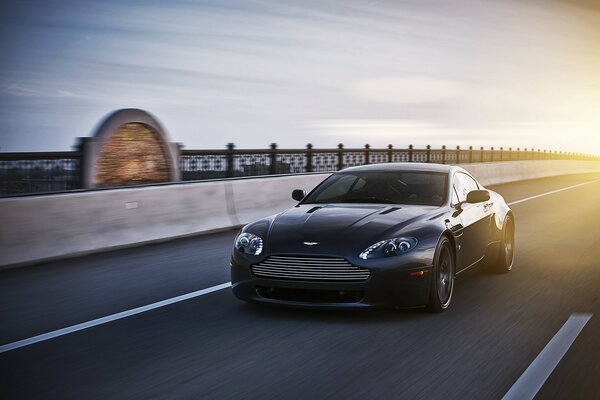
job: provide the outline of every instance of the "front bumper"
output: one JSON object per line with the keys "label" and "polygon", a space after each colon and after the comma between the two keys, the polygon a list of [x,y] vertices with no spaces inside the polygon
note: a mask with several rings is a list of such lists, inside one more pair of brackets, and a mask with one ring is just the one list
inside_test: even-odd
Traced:
{"label": "front bumper", "polygon": [[428,302],[431,279],[431,265],[416,263],[385,268],[371,268],[369,280],[358,282],[321,282],[298,280],[276,279],[253,276],[250,266],[245,259],[236,260],[234,256],[231,265],[231,275],[232,289],[235,296],[244,301],[260,302],[278,305],[293,306],[305,308],[340,308],[363,307],[387,307],[410,308],[425,306]]}

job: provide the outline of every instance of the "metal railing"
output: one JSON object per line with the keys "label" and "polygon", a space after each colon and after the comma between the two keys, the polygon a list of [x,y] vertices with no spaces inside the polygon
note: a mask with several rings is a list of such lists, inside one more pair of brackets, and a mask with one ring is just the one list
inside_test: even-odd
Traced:
{"label": "metal railing", "polygon": [[183,180],[195,180],[267,175],[336,171],[348,167],[367,164],[395,162],[417,162],[455,164],[525,160],[600,160],[600,157],[582,154],[530,149],[493,149],[475,148],[462,149],[458,146],[452,149],[447,148],[433,149],[429,146],[423,149],[416,149],[411,145],[407,148],[395,149],[391,144],[385,149],[372,149],[368,144],[363,148],[344,148],[343,143],[332,149],[314,149],[310,143],[303,149],[279,149],[275,143],[271,144],[270,149],[236,149],[231,142],[225,150],[180,150],[180,167]]}
{"label": "metal railing", "polygon": [[[394,162],[417,162],[455,164],[525,160],[579,160],[600,161],[600,157],[587,154],[528,149],[480,148],[449,148],[433,149],[429,146],[418,149],[411,145],[406,148],[395,148],[391,145],[382,149],[374,149],[367,145],[363,148],[346,148],[340,143],[337,148],[323,149],[316,149],[309,143],[305,149],[281,149],[274,143],[267,149],[236,149],[233,143],[229,143],[224,150],[180,150],[179,163],[182,181],[203,180],[268,175],[320,172],[331,172],[358,165]],[[82,188],[82,151],[66,152],[10,153],[0,153],[0,195],[66,191]]]}
{"label": "metal railing", "polygon": [[4,153],[0,153],[0,195],[67,191],[81,188],[81,152],[71,152]]}

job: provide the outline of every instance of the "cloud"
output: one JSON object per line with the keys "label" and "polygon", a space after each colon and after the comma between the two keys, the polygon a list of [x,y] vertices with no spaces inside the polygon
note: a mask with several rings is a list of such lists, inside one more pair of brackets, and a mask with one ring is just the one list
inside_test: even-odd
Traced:
{"label": "cloud", "polygon": [[12,150],[58,150],[70,148],[76,136],[84,135],[106,114],[121,106],[145,108],[161,119],[173,138],[191,148],[220,148],[231,141],[241,148],[263,147],[274,141],[283,147],[299,147],[309,141],[320,147],[343,141],[349,145],[398,143],[451,144],[522,146],[550,146],[560,142],[570,149],[600,148],[596,133],[600,128],[600,81],[597,72],[600,67],[600,14],[572,4],[592,4],[594,0],[550,1],[456,0],[450,3],[426,0],[370,2],[356,0],[308,1],[298,2],[293,0],[136,2],[56,0],[51,7],[39,0],[6,3],[0,15],[0,52],[5,55],[0,64],[0,124],[1,140]]}
{"label": "cloud", "polygon": [[333,130],[338,129],[355,129],[359,130],[368,129],[407,129],[430,128],[438,126],[438,124],[429,121],[409,120],[379,119],[346,119],[344,120],[331,120],[311,121],[306,124],[308,128],[323,129],[329,129]]}
{"label": "cloud", "polygon": [[430,103],[448,100],[459,97],[464,90],[463,85],[458,82],[444,79],[425,76],[411,75],[405,76],[376,78],[366,79],[358,82],[352,86],[351,91],[355,96],[364,100],[381,103],[398,104],[417,104]]}

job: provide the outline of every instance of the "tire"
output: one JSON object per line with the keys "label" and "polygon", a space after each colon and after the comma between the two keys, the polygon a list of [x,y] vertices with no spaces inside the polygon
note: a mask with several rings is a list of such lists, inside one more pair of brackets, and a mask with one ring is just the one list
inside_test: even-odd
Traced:
{"label": "tire", "polygon": [[500,245],[496,259],[492,266],[493,272],[500,273],[507,273],[511,271],[514,261],[514,236],[515,226],[513,217],[510,214],[506,216],[503,227]]}
{"label": "tire", "polygon": [[454,285],[455,259],[451,244],[448,238],[443,236],[440,240],[436,249],[433,265],[430,290],[429,301],[427,308],[429,312],[440,313],[447,309],[450,305],[453,293]]}

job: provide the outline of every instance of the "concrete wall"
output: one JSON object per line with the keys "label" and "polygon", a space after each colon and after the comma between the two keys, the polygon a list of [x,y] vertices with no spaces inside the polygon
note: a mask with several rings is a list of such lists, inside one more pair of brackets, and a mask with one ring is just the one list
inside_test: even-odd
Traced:
{"label": "concrete wall", "polygon": [[[307,174],[302,175],[203,182],[49,195],[8,198],[0,199],[0,268],[22,265],[42,260],[82,254],[97,251],[236,227],[267,215],[281,212],[296,203],[291,198],[291,191],[296,188],[311,189],[330,174]],[[585,172],[600,172],[600,162],[566,161],[551,161],[547,160],[462,165],[485,185],[490,185],[540,177]]]}
{"label": "concrete wall", "polygon": [[596,172],[600,172],[600,162],[590,161],[549,160],[540,160],[538,161],[526,161],[504,162],[460,165],[478,179],[479,182],[486,186],[511,182],[545,177],[578,173]]}

